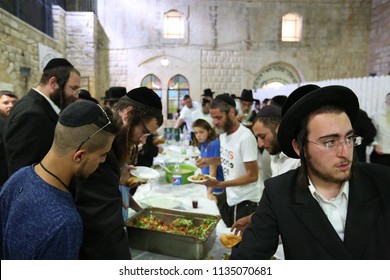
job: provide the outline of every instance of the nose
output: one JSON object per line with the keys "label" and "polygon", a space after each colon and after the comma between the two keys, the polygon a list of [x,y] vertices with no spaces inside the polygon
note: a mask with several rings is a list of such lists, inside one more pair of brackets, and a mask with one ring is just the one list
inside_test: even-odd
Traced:
{"label": "nose", "polygon": [[141,144],[145,144],[147,139],[147,136],[143,135],[139,138],[139,140]]}
{"label": "nose", "polygon": [[339,142],[338,145],[338,154],[336,154],[340,157],[345,157],[349,155],[349,152],[350,154],[348,143],[347,145],[346,141],[342,141],[344,142]]}
{"label": "nose", "polygon": [[261,148],[264,146],[264,143],[262,139],[260,138],[257,139],[258,145],[258,147]]}

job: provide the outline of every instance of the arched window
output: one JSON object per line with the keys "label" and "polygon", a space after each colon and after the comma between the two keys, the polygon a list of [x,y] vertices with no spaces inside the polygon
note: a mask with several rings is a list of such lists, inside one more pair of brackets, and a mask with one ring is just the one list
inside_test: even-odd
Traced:
{"label": "arched window", "polygon": [[168,102],[167,106],[168,112],[168,119],[172,119],[179,112],[182,107],[181,102],[184,96],[189,94],[189,84],[187,79],[183,76],[179,74],[171,78],[168,83]]}
{"label": "arched window", "polygon": [[297,42],[301,41],[302,31],[302,16],[296,13],[288,13],[282,17],[282,36],[281,40],[285,42]]}
{"label": "arched window", "polygon": [[153,91],[157,93],[160,98],[162,98],[162,90],[161,81],[158,77],[153,74],[149,74],[143,78],[141,84],[141,86],[143,86],[153,90]]}
{"label": "arched window", "polygon": [[168,12],[164,13],[164,22],[163,27],[164,25],[163,37],[166,39],[183,39],[185,35],[184,33],[185,27],[185,20],[183,15],[181,14],[176,10],[169,10]]}

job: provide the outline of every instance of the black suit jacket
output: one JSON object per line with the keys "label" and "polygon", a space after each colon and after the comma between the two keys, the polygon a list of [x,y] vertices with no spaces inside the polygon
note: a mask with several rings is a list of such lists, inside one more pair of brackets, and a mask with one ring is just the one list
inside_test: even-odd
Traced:
{"label": "black suit jacket", "polygon": [[83,240],[80,253],[80,259],[97,260],[127,260],[131,259],[129,244],[126,232],[124,229],[124,223],[122,213],[122,197],[119,189],[120,169],[117,157],[112,149],[108,154],[105,162],[99,165],[98,169],[86,179],[77,179],[75,193],[75,204],[82,218],[84,227]]}
{"label": "black suit jacket", "polygon": [[373,141],[376,134],[376,129],[372,121],[368,116],[366,112],[361,109],[359,109],[359,111],[355,120],[353,124],[353,128],[356,135],[363,137],[362,144],[358,146],[355,147],[355,149],[357,156],[359,160],[365,162],[366,160],[366,150],[367,146],[371,144]]}
{"label": "black suit jacket", "polygon": [[340,239],[326,216],[317,202],[311,194],[306,184],[300,184],[298,179],[301,167],[265,181],[265,189],[260,204],[252,218],[252,223],[245,231],[242,242],[232,250],[231,259],[270,259],[276,251],[278,244],[278,238],[280,233],[286,259],[390,259],[390,167],[362,163],[358,163],[354,177],[350,180],[347,219],[345,225],[344,242]]}
{"label": "black suit jacket", "polygon": [[18,170],[23,167],[42,160],[51,147],[54,135],[55,126],[58,120],[58,116],[46,99],[32,88],[29,93],[18,101],[7,118],[4,130],[4,140],[9,176]]}
{"label": "black suit jacket", "polygon": [[0,118],[0,189],[8,177],[8,171],[7,173],[8,168],[5,155],[5,150],[3,140],[3,132],[5,124],[5,120],[1,115]]}

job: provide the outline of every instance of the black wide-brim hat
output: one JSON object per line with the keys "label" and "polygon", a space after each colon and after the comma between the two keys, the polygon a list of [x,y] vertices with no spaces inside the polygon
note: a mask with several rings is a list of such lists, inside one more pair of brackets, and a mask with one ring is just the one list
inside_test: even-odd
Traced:
{"label": "black wide-brim hat", "polygon": [[235,97],[243,101],[252,102],[256,101],[255,100],[254,98],[253,100],[253,95],[252,90],[243,89],[241,95],[241,97]]}
{"label": "black wide-brim hat", "polygon": [[210,88],[206,88],[208,89],[204,89],[204,93],[200,96],[206,96],[213,97],[213,94],[216,92],[212,92]]}
{"label": "black wide-brim hat", "polygon": [[292,92],[290,94],[286,100],[284,102],[281,113],[283,117],[285,114],[292,105],[298,100],[302,97],[311,92],[320,88],[318,85],[311,84],[307,84],[299,87]]}
{"label": "black wide-brim hat", "polygon": [[121,98],[126,95],[127,92],[126,87],[110,87],[105,93],[105,97],[101,98],[102,99],[105,101],[117,101]]}
{"label": "black wide-brim hat", "polygon": [[296,138],[298,133],[301,128],[301,122],[307,115],[320,108],[327,105],[333,105],[345,111],[352,123],[353,123],[359,110],[359,105],[358,98],[352,90],[343,86],[333,86],[323,87],[308,93],[296,101],[287,111],[283,117],[277,135],[278,142],[283,152],[288,156],[292,158],[300,158],[295,152],[292,145],[292,141]]}

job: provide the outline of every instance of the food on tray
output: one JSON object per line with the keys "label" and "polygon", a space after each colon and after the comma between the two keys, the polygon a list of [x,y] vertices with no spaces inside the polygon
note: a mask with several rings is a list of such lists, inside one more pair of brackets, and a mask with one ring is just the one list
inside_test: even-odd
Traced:
{"label": "food on tray", "polygon": [[196,181],[203,181],[208,179],[208,176],[203,174],[198,174],[193,176],[192,175],[191,180]]}
{"label": "food on tray", "polygon": [[146,229],[172,233],[196,237],[200,239],[205,239],[209,235],[211,231],[213,226],[218,222],[217,220],[207,219],[203,220],[199,226],[194,225],[193,220],[184,218],[177,218],[170,223],[165,223],[157,218],[155,215],[151,214],[147,216],[143,216],[135,218],[135,226],[137,227]]}
{"label": "food on tray", "polygon": [[241,241],[242,237],[234,234],[223,234],[220,239],[221,243],[226,247],[230,249]]}

